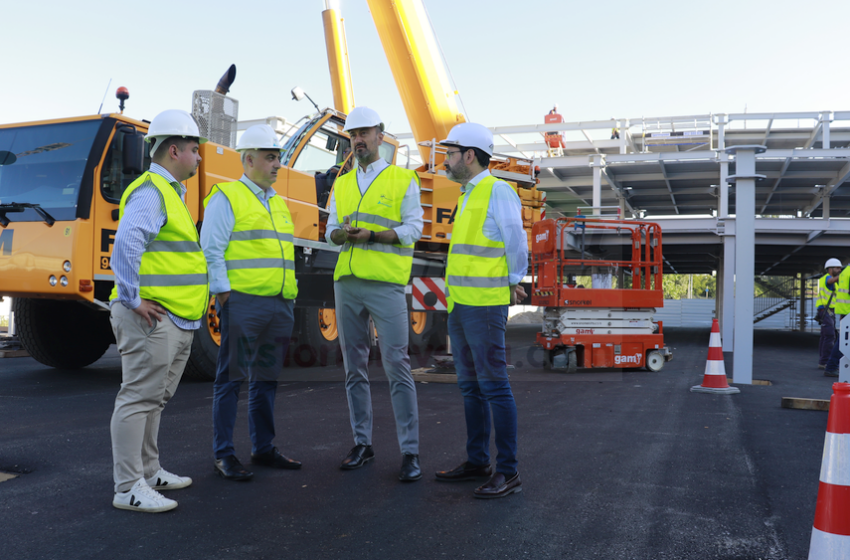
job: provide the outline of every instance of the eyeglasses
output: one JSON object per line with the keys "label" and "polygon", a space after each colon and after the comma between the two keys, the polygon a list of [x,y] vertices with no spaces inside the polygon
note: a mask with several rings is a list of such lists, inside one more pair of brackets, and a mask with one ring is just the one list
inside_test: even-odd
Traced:
{"label": "eyeglasses", "polygon": [[447,151],[445,155],[446,155],[446,159],[447,159],[451,158],[453,154],[458,153],[462,153],[462,151],[460,150],[457,150],[453,151]]}

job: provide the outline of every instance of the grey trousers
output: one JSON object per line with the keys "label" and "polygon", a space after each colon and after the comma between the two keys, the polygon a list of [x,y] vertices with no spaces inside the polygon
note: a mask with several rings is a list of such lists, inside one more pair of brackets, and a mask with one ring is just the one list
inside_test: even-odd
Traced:
{"label": "grey trousers", "polygon": [[111,309],[110,318],[122,362],[122,384],[116,398],[111,424],[111,433],[114,467],[115,493],[127,491],[141,478],[151,478],[160,468],[157,440],[162,410],[176,391],[190,353],[194,332],[179,329],[167,315],[151,329],[146,320],[120,303],[115,303]]}
{"label": "grey trousers", "polygon": [[411,374],[408,350],[408,334],[409,322],[404,287],[396,284],[359,279],[348,275],[334,283],[337,319],[346,375],[345,384],[355,445],[371,445],[373,421],[370,384],[368,376],[368,361],[370,348],[369,323],[370,314],[377,330],[384,369],[389,381],[391,398],[395,417],[398,441],[402,453],[419,454],[419,427],[416,388]]}

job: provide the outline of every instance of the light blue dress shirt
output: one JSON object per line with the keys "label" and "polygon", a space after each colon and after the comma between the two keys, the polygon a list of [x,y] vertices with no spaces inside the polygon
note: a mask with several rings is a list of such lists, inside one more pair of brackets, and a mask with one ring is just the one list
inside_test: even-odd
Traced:
{"label": "light blue dress shirt", "polygon": [[[211,198],[206,207],[200,237],[201,244],[207,261],[211,293],[219,294],[231,291],[224,257],[235,223],[235,217],[229,199],[222,195],[216,195]],[[245,174],[238,180],[246,185],[256,196],[266,209],[270,210],[269,200],[278,193],[272,188],[265,190],[254,183]]]}
{"label": "light blue dress shirt", "polygon": [[[401,225],[392,229],[397,233],[400,245],[409,245],[419,240],[421,236],[423,227],[423,211],[421,204],[418,180],[413,178],[402,200],[401,207]],[[357,183],[363,196],[379,173],[390,165],[382,157],[368,165],[365,170],[357,164]],[[330,246],[338,246],[331,239],[332,232],[340,228],[340,223],[336,212],[335,189],[330,198],[329,209],[330,213],[327,222],[325,238]]]}
{"label": "light blue dress shirt", "polygon": [[[516,285],[520,283],[527,273],[528,265],[528,250],[527,235],[524,229],[521,214],[521,202],[518,195],[509,184],[498,179],[493,186],[489,205],[482,231],[485,236],[492,241],[504,242],[507,255],[510,285]],[[461,192],[466,193],[471,192],[480,181],[491,174],[485,169],[460,188]],[[468,197],[464,197],[463,207],[459,209],[458,218],[463,214]]]}
{"label": "light blue dress shirt", "polygon": [[[167,219],[165,203],[159,190],[152,182],[147,181],[135,189],[127,198],[123,214],[115,237],[111,263],[117,286],[117,298],[111,301],[110,305],[120,301],[127,309],[136,309],[141,303],[139,292],[139,272],[142,255],[150,244],[156,238]],[[169,182],[185,203],[186,187],[180,183],[162,166],[152,162],[149,172],[159,174]],[[176,326],[184,330],[194,330],[200,327],[200,320],[194,321],[183,318],[166,311]]]}

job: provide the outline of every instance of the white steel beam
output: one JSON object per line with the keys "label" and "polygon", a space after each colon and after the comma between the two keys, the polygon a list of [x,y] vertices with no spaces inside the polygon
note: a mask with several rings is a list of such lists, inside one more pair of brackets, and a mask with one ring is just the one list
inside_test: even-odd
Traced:
{"label": "white steel beam", "polygon": [[834,191],[850,178],[850,161],[836,174],[836,178],[828,182],[821,192],[815,195],[810,203],[803,211],[803,215],[806,217],[810,216],[812,212],[820,206],[824,198],[831,196]]}
{"label": "white steel beam", "polygon": [[663,161],[659,159],[659,165],[661,169],[663,177],[665,182],[676,214],[680,214],[672,188]]}

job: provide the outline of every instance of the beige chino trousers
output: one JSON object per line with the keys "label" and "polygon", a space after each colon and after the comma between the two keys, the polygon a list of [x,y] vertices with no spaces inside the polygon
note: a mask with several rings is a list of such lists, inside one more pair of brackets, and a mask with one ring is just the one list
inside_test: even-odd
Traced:
{"label": "beige chino trousers", "polygon": [[110,319],[122,362],[122,383],[116,399],[111,424],[115,492],[128,491],[139,478],[150,478],[160,469],[158,443],[158,434],[162,410],[177,389],[190,353],[194,332],[179,329],[166,314],[152,329],[144,318],[117,302],[111,308]]}

